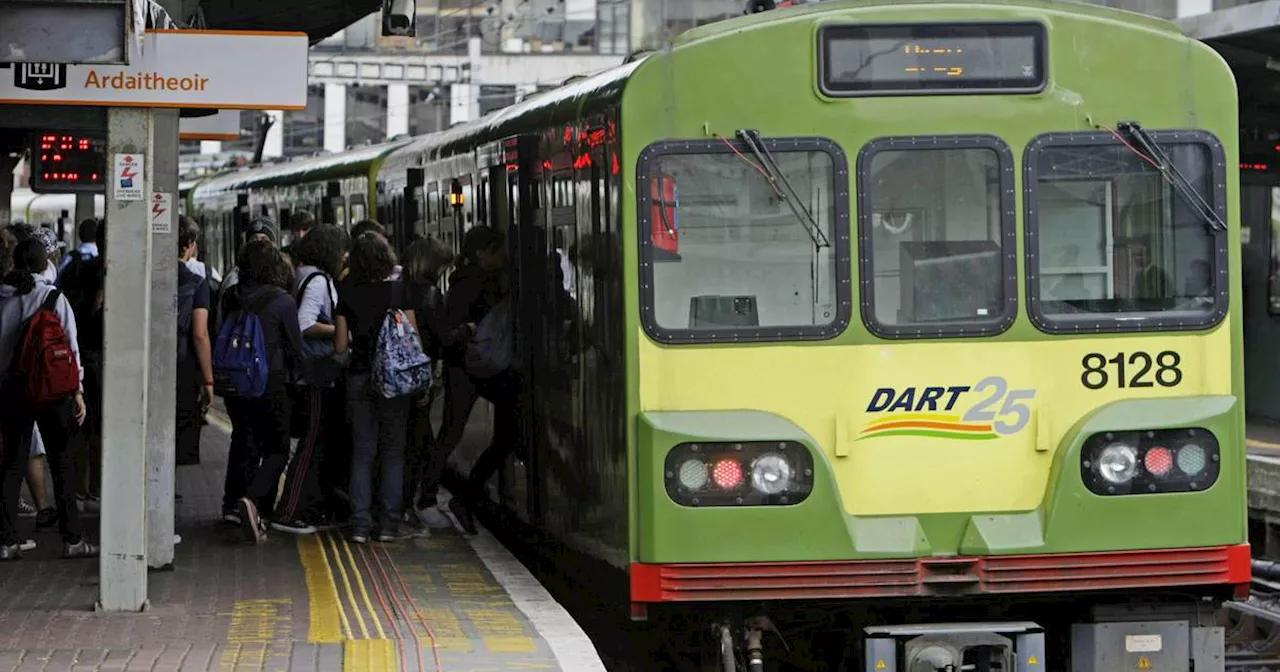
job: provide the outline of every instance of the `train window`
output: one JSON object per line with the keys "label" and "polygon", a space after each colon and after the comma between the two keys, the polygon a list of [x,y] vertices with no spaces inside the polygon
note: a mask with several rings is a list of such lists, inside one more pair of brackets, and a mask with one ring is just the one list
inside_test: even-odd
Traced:
{"label": "train window", "polygon": [[[1200,328],[1217,324],[1227,309],[1227,234],[1212,227],[1186,197],[1155,167],[1156,160],[1108,132],[1045,134],[1028,145],[1025,162],[1027,275],[1030,318],[1041,330],[1052,333]],[[1177,171],[1225,222],[1225,163],[1222,147],[1211,134],[1192,131],[1166,131],[1151,134]]]}
{"label": "train window", "polygon": [[858,162],[860,269],[863,321],[871,332],[883,338],[925,338],[992,335],[1006,330],[1016,317],[1016,237],[1014,210],[1014,166],[1011,152],[1003,142],[992,136],[889,137],[871,142],[861,151]]}
{"label": "train window", "polygon": [[649,146],[641,155],[638,179],[642,285],[642,320],[647,333],[659,342],[672,343],[768,341],[835,338],[848,324],[852,309],[848,231],[848,170],[844,152],[828,139],[762,139],[762,146],[771,162],[762,162],[744,142],[727,140],[664,142]]}

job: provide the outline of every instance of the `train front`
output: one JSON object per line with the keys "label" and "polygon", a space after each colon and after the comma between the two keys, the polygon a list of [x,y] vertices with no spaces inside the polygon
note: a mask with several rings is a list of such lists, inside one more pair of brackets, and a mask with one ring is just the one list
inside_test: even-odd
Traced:
{"label": "train front", "polygon": [[825,4],[749,17],[697,30],[643,62],[627,86],[622,106],[623,148],[636,173],[622,207],[638,234],[628,253],[633,441],[631,595],[635,612],[686,623],[691,645],[733,652],[741,664],[780,660],[804,666],[839,659],[868,670],[1221,669],[1223,640],[1214,609],[1250,582],[1246,531],[1238,233],[1235,82],[1219,55],[1158,20],[1086,5],[991,3]]}

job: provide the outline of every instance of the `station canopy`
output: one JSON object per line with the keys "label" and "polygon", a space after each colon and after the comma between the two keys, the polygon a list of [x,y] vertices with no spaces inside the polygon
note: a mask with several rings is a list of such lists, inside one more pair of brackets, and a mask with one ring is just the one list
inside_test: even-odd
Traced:
{"label": "station canopy", "polygon": [[333,34],[382,7],[382,0],[256,0],[250,3],[239,0],[204,0],[199,3],[207,29],[223,30],[305,31],[315,43]]}
{"label": "station canopy", "polygon": [[1237,79],[1242,126],[1280,128],[1280,0],[1265,0],[1177,20],[1177,24],[1189,36],[1203,41],[1219,52],[1230,65]]}

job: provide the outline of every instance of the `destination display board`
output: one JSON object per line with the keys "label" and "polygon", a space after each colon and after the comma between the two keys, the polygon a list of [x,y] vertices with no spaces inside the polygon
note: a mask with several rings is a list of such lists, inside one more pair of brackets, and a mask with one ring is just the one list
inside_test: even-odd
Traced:
{"label": "destination display board", "polygon": [[104,192],[106,165],[105,136],[79,133],[44,131],[32,135],[29,149],[31,160],[31,190],[37,193],[49,193]]}
{"label": "destination display board", "polygon": [[819,34],[819,73],[822,92],[834,96],[896,95],[950,93],[1015,93],[1041,91],[1047,82],[1045,28],[1039,23],[965,24],[828,25]]}

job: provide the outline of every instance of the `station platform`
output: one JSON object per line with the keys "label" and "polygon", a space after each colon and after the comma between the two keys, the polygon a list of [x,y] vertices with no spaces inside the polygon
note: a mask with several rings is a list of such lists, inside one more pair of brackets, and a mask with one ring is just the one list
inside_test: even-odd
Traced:
{"label": "station platform", "polygon": [[[597,652],[578,625],[529,572],[487,531],[471,537],[452,530],[432,530],[430,536],[383,544],[353,545],[338,531],[302,537],[273,531],[262,546],[245,543],[239,530],[220,521],[220,505],[230,426],[216,411],[203,434],[202,465],[178,468],[176,526],[180,539],[172,571],[150,571],[149,608],[141,614],[96,614],[98,561],[60,559],[60,539],[54,531],[34,531],[35,519],[23,519],[23,528],[39,545],[17,562],[0,565],[0,672],[228,670],[313,671],[404,671],[493,672],[511,670],[604,671]],[[462,451],[482,445],[488,431],[473,427]],[[96,526],[96,513],[85,521]]]}

